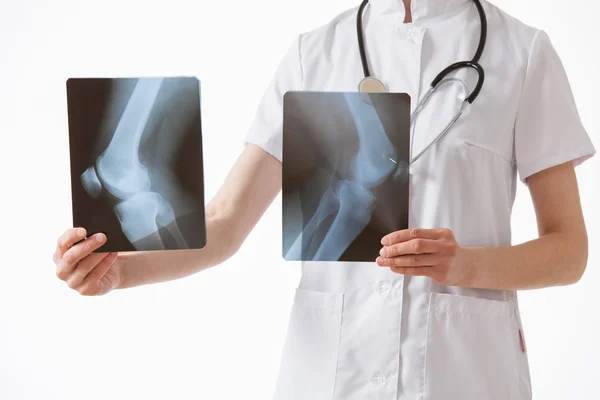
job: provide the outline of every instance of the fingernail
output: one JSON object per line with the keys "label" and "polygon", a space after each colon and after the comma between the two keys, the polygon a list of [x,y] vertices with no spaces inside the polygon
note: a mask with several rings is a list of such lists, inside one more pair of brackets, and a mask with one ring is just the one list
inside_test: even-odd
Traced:
{"label": "fingernail", "polygon": [[380,255],[383,256],[385,256],[387,251],[386,248],[382,248],[380,251]]}
{"label": "fingernail", "polygon": [[381,240],[381,243],[384,245],[388,245],[389,243],[389,238],[385,237]]}
{"label": "fingernail", "polygon": [[101,242],[100,243],[105,241],[106,237],[103,233],[100,233],[96,235],[96,238],[97,242]]}
{"label": "fingernail", "polygon": [[83,228],[78,228],[76,233],[77,233],[78,238],[79,237],[84,237],[86,234],[86,230]]}

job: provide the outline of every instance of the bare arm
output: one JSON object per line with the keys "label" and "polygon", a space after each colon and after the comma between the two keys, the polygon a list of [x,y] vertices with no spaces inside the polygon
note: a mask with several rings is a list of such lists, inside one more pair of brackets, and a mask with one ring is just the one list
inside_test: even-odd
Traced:
{"label": "bare arm", "polygon": [[227,176],[225,181],[215,197],[206,205],[207,244],[203,249],[192,250],[138,252],[120,253],[117,258],[121,271],[121,280],[118,287],[123,288],[177,279],[196,273],[202,270],[222,263],[236,252],[281,189],[281,179],[282,169],[279,161],[257,146],[249,144],[242,153]]}
{"label": "bare arm", "polygon": [[181,278],[223,262],[235,253],[281,189],[281,163],[259,147],[250,144],[245,149],[228,175],[222,187],[206,207],[207,245],[201,250],[191,250],[113,253],[94,253],[94,250],[99,249],[109,240],[103,233],[88,233],[83,227],[69,228],[59,239],[53,256],[57,277],[67,283],[69,287],[83,295],[90,296],[104,295],[114,289],[131,287]]}
{"label": "bare arm", "polygon": [[540,238],[516,246],[498,247],[475,247],[459,248],[452,232],[447,229],[411,229],[392,233],[382,239],[382,256],[376,260],[381,267],[389,266],[396,273],[417,276],[427,276],[446,285],[499,290],[519,290],[573,284],[582,277],[587,263],[588,249],[587,233],[581,207],[578,186],[573,164],[569,162],[532,175],[527,181],[534,204]]}
{"label": "bare arm", "polygon": [[572,284],[577,282],[582,277],[587,263],[588,251],[588,238],[581,207],[578,186],[573,164],[569,162],[540,172],[531,176],[527,180],[536,213],[539,238],[519,245],[503,248],[466,248],[458,252],[457,262],[465,263],[466,270],[470,271],[462,285],[481,288],[514,290],[521,289],[529,289]]}

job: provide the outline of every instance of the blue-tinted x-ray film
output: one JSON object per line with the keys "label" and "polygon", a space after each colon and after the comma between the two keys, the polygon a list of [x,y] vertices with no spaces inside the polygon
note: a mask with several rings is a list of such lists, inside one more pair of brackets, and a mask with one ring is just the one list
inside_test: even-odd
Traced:
{"label": "blue-tinted x-ray film", "polygon": [[104,232],[109,240],[99,251],[105,252],[120,251],[189,249],[204,247],[206,243],[200,103],[200,83],[196,77],[147,77],[141,78],[72,78],[67,81],[67,88],[73,217],[74,226],[86,228],[89,234]]}
{"label": "blue-tinted x-ray film", "polygon": [[408,227],[410,118],[410,97],[403,93],[381,93],[373,94],[330,92],[292,92],[284,94],[283,150],[283,258],[292,261],[337,261],[374,262],[380,252],[382,236]]}

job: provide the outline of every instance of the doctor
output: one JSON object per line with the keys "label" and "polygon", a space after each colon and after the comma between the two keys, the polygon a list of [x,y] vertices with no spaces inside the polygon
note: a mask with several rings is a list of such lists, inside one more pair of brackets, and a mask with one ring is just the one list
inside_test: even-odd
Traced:
{"label": "doctor", "polygon": [[[588,246],[574,167],[596,152],[581,122],[563,66],[546,33],[522,23],[484,0],[489,35],[479,63],[485,68],[485,83],[477,100],[471,103],[447,135],[412,165],[410,188],[410,229],[382,237],[381,256],[371,263],[304,263],[292,313],[275,396],[279,400],[416,400],[522,400],[532,398],[527,358],[527,348],[519,314],[516,290],[573,284],[581,278],[586,266]],[[101,295],[115,289],[177,279],[219,264],[234,254],[281,189],[282,97],[287,90],[355,91],[363,75],[357,43],[357,5],[324,26],[298,36],[287,53],[263,99],[247,138],[247,145],[218,193],[207,206],[208,246],[198,251],[109,254],[89,254],[108,239],[99,233],[74,246],[87,233],[82,228],[70,229],[60,238],[54,257],[58,277],[83,295]],[[479,43],[481,23],[474,0],[370,0],[362,18],[370,72],[385,84],[388,91],[409,93],[414,108],[437,73],[453,62],[471,59]],[[414,123],[413,155],[425,148],[456,113],[469,91],[460,84],[447,84],[433,95]],[[540,238],[511,247],[511,209],[518,180],[529,187],[537,218]],[[473,70],[463,69],[455,73],[471,90],[478,80]]]}

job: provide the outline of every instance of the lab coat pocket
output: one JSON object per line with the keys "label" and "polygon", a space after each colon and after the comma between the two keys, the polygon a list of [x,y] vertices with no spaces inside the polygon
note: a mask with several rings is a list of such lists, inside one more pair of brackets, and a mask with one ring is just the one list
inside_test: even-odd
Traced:
{"label": "lab coat pocket", "polygon": [[464,140],[464,145],[468,148],[470,148],[477,151],[477,150],[487,152],[488,155],[496,157],[512,166],[512,154],[510,150],[508,150],[504,144],[490,143],[483,141],[477,141],[469,138]]}
{"label": "lab coat pocket", "polygon": [[511,302],[491,300],[473,297],[436,293],[432,293],[430,298],[427,327],[427,345],[424,376],[425,375],[424,400],[520,400],[525,398],[517,394],[518,383],[518,372],[517,353],[520,349],[516,335],[518,330]]}
{"label": "lab coat pocket", "polygon": [[331,400],[333,396],[336,373],[342,314],[343,294],[318,292],[297,288],[290,318],[274,399],[279,400]]}

